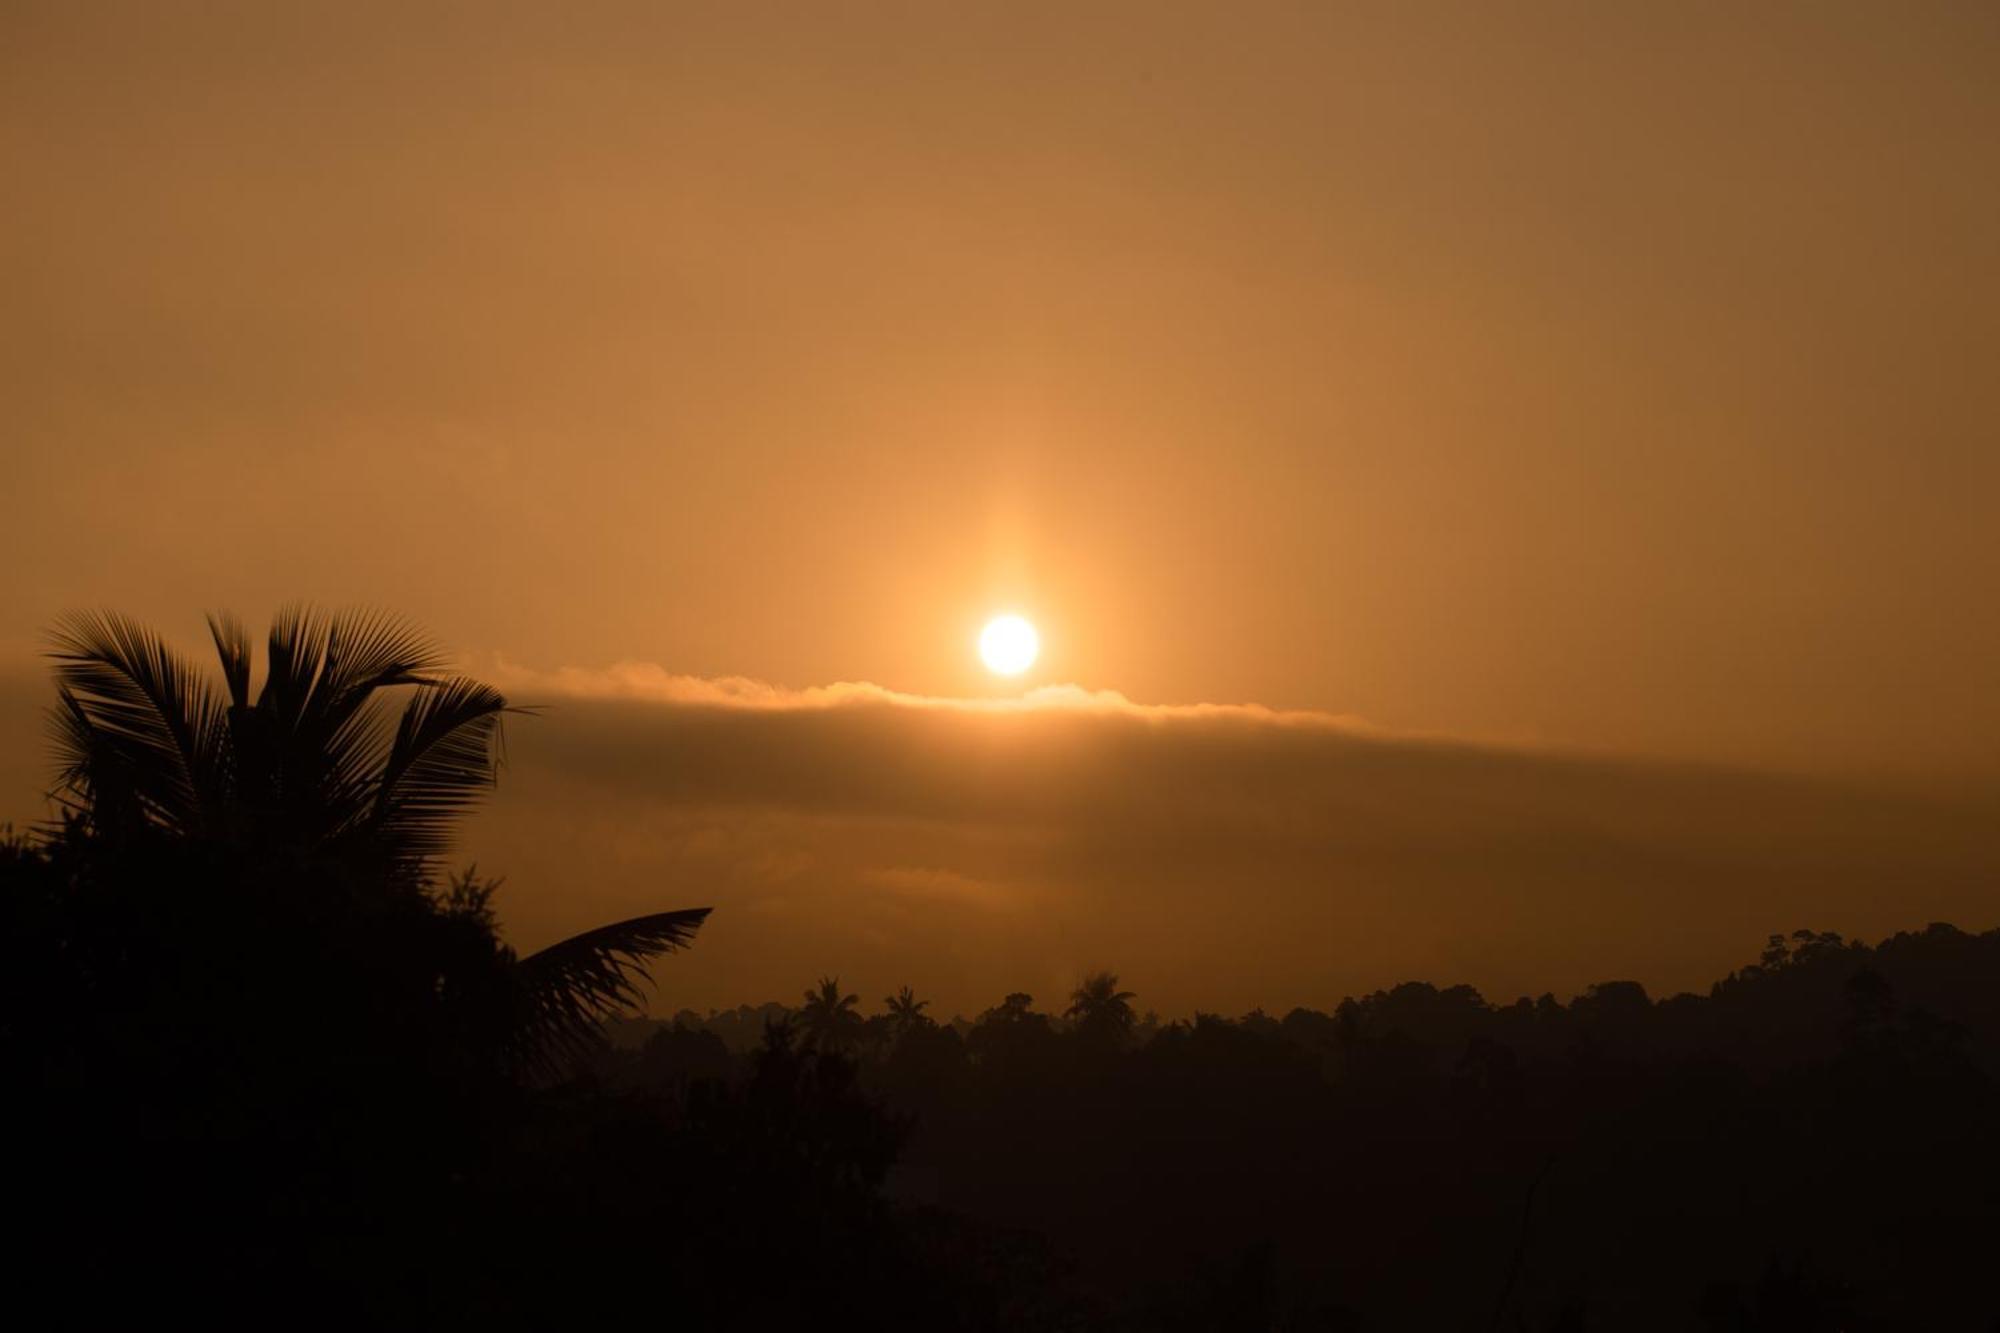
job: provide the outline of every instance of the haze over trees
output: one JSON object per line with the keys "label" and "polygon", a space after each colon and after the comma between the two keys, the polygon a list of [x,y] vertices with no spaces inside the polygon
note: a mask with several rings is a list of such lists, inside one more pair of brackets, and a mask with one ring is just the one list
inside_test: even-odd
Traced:
{"label": "haze over trees", "polygon": [[1655,998],[1631,980],[1495,1004],[1468,986],[1415,982],[1281,1015],[1140,1017],[1144,981],[1093,971],[1051,1013],[1025,991],[948,1022],[907,985],[872,1012],[830,972],[790,1007],[769,1003],[657,1022],[629,1017],[645,965],[692,942],[703,908],[620,921],[521,958],[503,942],[493,879],[445,868],[453,823],[495,782],[506,702],[393,619],[295,611],[274,621],[261,669],[234,621],[212,620],[220,689],[140,626],[110,615],[68,621],[55,640],[58,817],[45,829],[0,841],[0,912],[11,965],[0,973],[0,1050],[20,1084],[10,1160],[18,1299],[60,1300],[80,1323],[183,1309],[222,1323],[468,1321],[522,1328],[655,1314],[664,1290],[685,1327],[758,1329],[819,1323],[917,1329],[1873,1329],[1988,1326],[2000,1312],[1989,1277],[2000,1175],[2000,936],[1936,924],[1868,945],[1819,930],[1780,935],[1705,994]]}
{"label": "haze over trees", "polygon": [[[1995,1230],[2000,1151],[1988,1129],[2000,1101],[2000,930],[1974,935],[1938,923],[1870,945],[1809,929],[1770,937],[1758,958],[1699,994],[1653,999],[1636,982],[1608,980],[1565,1002],[1547,994],[1495,1005],[1469,987],[1411,982],[1320,1009],[1137,1023],[1114,974],[1086,976],[1059,1015],[1017,992],[973,1018],[902,1029],[886,1021],[853,1047],[861,1087],[908,1125],[909,1139],[887,1181],[890,1198],[1037,1237],[1029,1286],[1077,1320],[1047,1327],[1329,1329],[1440,1327],[1834,1330],[1986,1326],[2000,1304],[1984,1273]],[[745,1009],[625,1025],[593,1069],[611,1087],[673,1076],[675,1052],[712,1070],[761,1058],[743,1039]],[[907,988],[884,1004],[885,1021],[910,997]]]}

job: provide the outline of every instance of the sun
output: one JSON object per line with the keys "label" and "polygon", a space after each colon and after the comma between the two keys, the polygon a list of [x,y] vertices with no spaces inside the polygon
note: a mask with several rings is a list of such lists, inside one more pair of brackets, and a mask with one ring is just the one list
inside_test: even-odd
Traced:
{"label": "sun", "polygon": [[1039,636],[1033,624],[1018,615],[1008,614],[993,618],[984,628],[979,637],[979,653],[987,668],[1000,675],[1018,675],[1034,664],[1039,652]]}

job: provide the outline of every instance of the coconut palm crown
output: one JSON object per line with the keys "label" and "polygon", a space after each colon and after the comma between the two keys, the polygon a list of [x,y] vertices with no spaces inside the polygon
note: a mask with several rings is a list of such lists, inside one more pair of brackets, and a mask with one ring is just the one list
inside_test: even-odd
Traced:
{"label": "coconut palm crown", "polygon": [[1087,975],[1072,993],[1070,1003],[1063,1016],[1073,1020],[1079,1033],[1121,1042],[1128,1036],[1137,1019],[1130,1003],[1136,993],[1119,990],[1119,978],[1106,970]]}
{"label": "coconut palm crown", "polygon": [[[421,896],[447,912],[467,905],[489,925],[485,891],[474,891],[469,874],[441,893],[437,866],[457,822],[494,787],[502,759],[504,696],[485,683],[446,672],[447,659],[430,640],[397,617],[377,612],[331,614],[296,606],[279,612],[269,630],[263,679],[254,691],[251,640],[234,617],[210,615],[207,625],[220,662],[221,690],[144,626],[114,613],[75,614],[60,622],[51,635],[58,700],[52,723],[58,769],[53,796],[70,831],[111,844],[154,838],[204,846],[265,867],[327,867],[385,897]],[[547,1073],[594,1037],[602,1019],[638,1000],[647,961],[689,944],[709,908],[656,913],[597,928],[520,959],[494,941],[509,978],[510,1046],[522,1068]]]}
{"label": "coconut palm crown", "polygon": [[857,1008],[859,998],[857,994],[843,994],[837,977],[822,977],[816,987],[805,992],[800,1017],[807,1041],[823,1051],[844,1052],[858,1041],[865,1023]]}
{"label": "coconut palm crown", "polygon": [[912,1032],[935,1024],[924,1011],[930,1006],[930,1001],[917,999],[912,988],[905,985],[894,995],[885,998],[886,1012],[891,1028],[899,1039]]}

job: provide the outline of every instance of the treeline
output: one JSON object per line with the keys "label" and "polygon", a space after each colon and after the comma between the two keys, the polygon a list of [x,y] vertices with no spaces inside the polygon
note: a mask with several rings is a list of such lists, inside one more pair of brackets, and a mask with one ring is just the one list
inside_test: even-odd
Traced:
{"label": "treeline", "polygon": [[686,1327],[760,1329],[819,1322],[922,1329],[1870,1329],[1992,1327],[2000,1305],[1990,1266],[2000,1231],[2000,935],[1938,926],[1867,945],[1799,931],[1702,995],[1653,1001],[1631,982],[1496,1007],[1467,988],[1411,983],[1318,1011],[1148,1021],[1113,976],[1090,977],[1060,1008],[1012,994],[971,1020],[940,1023],[906,990],[871,1013],[829,977],[798,1003],[660,1023],[621,1023],[552,1073],[517,1060],[524,991],[476,880],[382,893],[366,872],[70,826],[53,838],[0,842],[0,903],[11,964],[0,977],[0,1052],[17,1083],[10,1116],[10,1276],[22,1300],[60,1301],[82,1324],[164,1308],[198,1310],[214,1323],[459,1321],[535,1328],[659,1312]]}
{"label": "treeline", "polygon": [[707,910],[691,906],[601,926],[522,958],[504,942],[490,881],[444,867],[452,825],[495,781],[503,700],[393,618],[289,609],[274,620],[259,675],[247,633],[225,616],[210,620],[221,675],[211,682],[144,628],[114,615],[72,618],[55,633],[55,820],[31,837],[0,837],[0,1067],[7,1071],[4,1275],[18,1323],[92,1328],[165,1317],[212,1326],[563,1328],[640,1319],[699,1329],[1143,1330],[1992,1328],[2000,1309],[1991,1256],[2000,1250],[2000,932],[1971,936],[1942,925],[1868,946],[1802,931],[1702,996],[1654,1002],[1630,982],[1496,1008],[1468,989],[1402,986],[1322,1011],[1149,1022],[1111,974],[1089,977],[1056,1013],[1016,993],[968,1022],[942,1024],[906,989],[873,1014],[829,976],[795,1005],[604,1034],[647,964],[693,942]]}
{"label": "treeline", "polygon": [[2000,930],[1973,935],[1941,924],[1869,945],[1810,930],[1771,938],[1759,959],[1697,995],[1651,1000],[1635,982],[1605,982],[1563,1004],[1550,996],[1493,1006],[1469,988],[1410,983],[1320,1010],[1148,1022],[1112,976],[1090,977],[1060,1010],[1014,994],[972,1019],[937,1023],[906,990],[871,1015],[827,978],[796,1006],[770,1005],[621,1026],[591,1072],[604,1088],[688,1089],[741,1077],[769,1038],[840,1052],[864,1090],[909,1134],[886,1191],[903,1205],[931,1207],[1047,1245],[1018,1293],[1119,1326],[1178,1328],[1556,1327],[1766,1329],[1993,1328],[2000,1306],[1989,1259],[2000,1239]]}
{"label": "treeline", "polygon": [[771,1001],[724,1010],[681,1009],[666,1020],[624,1017],[605,1024],[611,1046],[632,1049],[665,1032],[712,1033],[726,1053],[754,1051],[772,1024],[786,1024],[815,1045],[852,1055],[867,1067],[888,1058],[910,1031],[946,1027],[962,1041],[1021,1023],[1037,1035],[1111,1036],[1120,1051],[1220,1020],[1324,1052],[1351,1052],[1387,1041],[1431,1061],[1481,1042],[1498,1043],[1521,1055],[1556,1056],[1610,1040],[1629,1055],[1724,1058],[1751,1067],[1772,1068],[1835,1055],[1863,1028],[1929,1030],[1994,1073],[2000,1050],[1980,1043],[2000,1034],[2000,930],[1974,935],[1942,922],[1918,932],[1901,932],[1874,945],[1811,929],[1771,935],[1756,962],[1732,972],[1702,995],[1683,993],[1655,1000],[1637,981],[1602,981],[1565,1003],[1552,994],[1493,1005],[1474,988],[1413,982],[1342,1001],[1328,1012],[1299,1007],[1278,1018],[1259,1009],[1232,1019],[1202,1012],[1172,1023],[1139,1006],[1113,973],[1086,977],[1061,1008],[1038,1013],[1033,996],[1015,993],[975,1016],[941,1020],[908,988],[882,999],[879,1011],[865,1014],[859,994],[842,994],[838,978],[822,978],[799,1005]]}

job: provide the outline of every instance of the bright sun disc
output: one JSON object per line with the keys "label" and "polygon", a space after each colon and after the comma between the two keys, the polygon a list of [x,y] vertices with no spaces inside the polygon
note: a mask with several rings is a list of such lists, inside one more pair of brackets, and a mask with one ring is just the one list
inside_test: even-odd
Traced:
{"label": "bright sun disc", "polygon": [[1039,650],[1039,636],[1033,625],[1018,615],[1003,615],[989,622],[980,635],[979,650],[981,658],[992,671],[1005,675],[1016,675],[1028,669],[1036,660]]}

